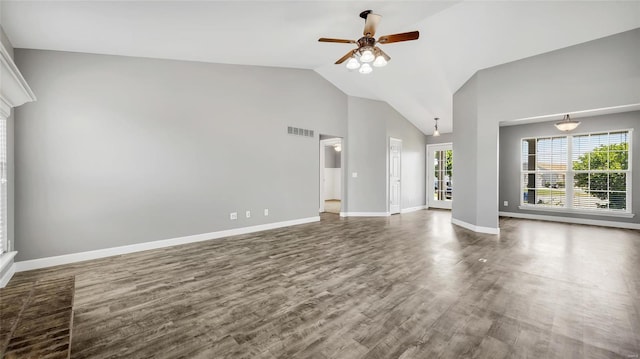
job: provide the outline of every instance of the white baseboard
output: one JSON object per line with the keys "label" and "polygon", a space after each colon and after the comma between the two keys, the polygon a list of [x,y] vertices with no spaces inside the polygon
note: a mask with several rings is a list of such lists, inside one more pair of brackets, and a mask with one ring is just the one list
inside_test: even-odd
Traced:
{"label": "white baseboard", "polygon": [[506,212],[499,212],[499,216],[527,219],[550,221],[556,222],[578,224],[592,225],[609,227],[631,229],[640,229],[640,224],[634,223],[621,222],[580,218],[542,215],[524,213]]}
{"label": "white baseboard", "polygon": [[475,232],[482,233],[493,234],[497,234],[501,233],[499,228],[486,227],[478,226],[453,218],[451,218],[451,223]]}
{"label": "white baseboard", "polygon": [[408,213],[417,211],[422,210],[427,208],[427,206],[426,205],[422,205],[420,206],[412,207],[403,209],[402,208],[400,213],[405,214],[403,213]]}
{"label": "white baseboard", "polygon": [[0,273],[4,273],[0,278],[0,288],[4,288],[12,277],[16,270],[16,267],[14,262],[14,258],[17,253],[16,251],[4,253],[0,256]]}
{"label": "white baseboard", "polygon": [[341,212],[340,215],[342,217],[386,217],[392,215],[388,212]]}
{"label": "white baseboard", "polygon": [[279,222],[207,233],[141,243],[129,245],[96,250],[42,258],[16,262],[15,265],[15,270],[19,272],[65,264],[136,252],[167,247],[203,241],[231,236],[252,233],[267,230],[320,221],[319,216],[305,218]]}

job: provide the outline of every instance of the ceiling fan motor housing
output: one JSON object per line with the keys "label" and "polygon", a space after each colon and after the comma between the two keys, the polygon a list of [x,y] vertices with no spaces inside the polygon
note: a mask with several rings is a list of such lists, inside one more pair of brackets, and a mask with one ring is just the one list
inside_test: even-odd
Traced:
{"label": "ceiling fan motor housing", "polygon": [[375,42],[376,42],[375,38],[366,36],[361,38],[357,41],[357,43],[359,48],[367,46],[371,47],[375,46]]}

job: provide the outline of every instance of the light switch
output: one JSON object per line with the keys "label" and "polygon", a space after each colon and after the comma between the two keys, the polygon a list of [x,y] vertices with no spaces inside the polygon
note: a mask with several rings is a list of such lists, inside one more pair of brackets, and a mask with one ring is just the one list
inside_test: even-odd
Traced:
{"label": "light switch", "polygon": [[358,177],[358,173],[356,172],[352,172],[352,176],[353,178],[357,178]]}

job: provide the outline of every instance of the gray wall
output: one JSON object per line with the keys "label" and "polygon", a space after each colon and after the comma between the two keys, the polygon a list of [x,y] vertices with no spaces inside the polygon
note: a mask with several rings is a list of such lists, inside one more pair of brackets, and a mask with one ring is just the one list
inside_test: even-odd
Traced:
{"label": "gray wall", "polygon": [[[640,103],[640,28],[630,31],[480,71],[476,74],[477,83],[466,83],[454,96],[453,138],[455,158],[454,171],[457,175],[456,190],[460,191],[460,187],[473,188],[475,183],[481,183],[486,187],[467,196],[457,195],[454,205],[453,217],[478,226],[496,228],[498,215],[498,125],[503,121],[553,114],[559,114]],[[466,176],[460,176],[460,169],[475,165],[479,170]],[[475,103],[466,100],[469,96],[463,93],[474,90],[477,97]],[[465,134],[459,133],[470,128],[478,128],[474,132]],[[468,208],[476,213],[459,212],[463,208]],[[470,113],[475,105],[475,117]]]}
{"label": "gray wall", "polygon": [[341,168],[341,152],[337,152],[332,145],[330,146],[325,146],[325,168]]}
{"label": "gray wall", "polygon": [[[347,184],[346,203],[342,207],[343,212],[387,212],[387,199],[385,199],[386,187],[386,129],[384,117],[380,114],[389,112],[389,105],[383,102],[354,97],[348,97],[348,129],[349,137],[346,142],[346,162],[343,166]],[[357,172],[358,178],[351,177],[353,172]]]}
{"label": "gray wall", "polygon": [[[16,109],[16,246],[19,260],[25,260],[295,219],[318,216],[319,132],[345,137],[347,132],[347,96],[313,71],[200,63],[46,51],[16,49],[16,63],[39,99]],[[316,130],[316,138],[286,135],[287,125]],[[229,212],[238,211],[238,221],[229,221]],[[245,210],[253,211],[250,220],[243,217]],[[270,216],[262,216],[263,208],[269,208]]]}
{"label": "gray wall", "polygon": [[453,141],[453,133],[444,133],[439,136],[434,137],[430,135],[426,136],[426,144],[435,144],[448,143],[452,143]]}
{"label": "gray wall", "polygon": [[[402,140],[401,175],[401,208],[404,209],[426,205],[426,146],[425,135],[417,128],[387,104],[383,102],[388,108],[388,114],[385,112],[386,130],[387,128],[386,138],[387,136],[386,148],[389,148],[389,137],[397,138]],[[386,151],[387,159],[387,164],[389,163],[388,156],[388,151]],[[385,173],[389,173],[388,166]],[[388,184],[385,185],[388,190]]]}
{"label": "gray wall", "polygon": [[[454,127],[452,147],[454,157],[453,166],[453,172],[455,176],[455,199],[452,203],[452,217],[465,222],[473,224],[478,223],[476,205],[472,199],[476,197],[479,190],[479,185],[477,181],[477,159],[475,150],[478,140],[476,136],[477,130],[477,92],[478,80],[475,74],[461,89],[454,94],[453,107]],[[460,126],[460,122],[465,122],[464,126]],[[471,177],[474,181],[468,181]]]}
{"label": "gray wall", "polygon": [[[347,196],[347,212],[388,212],[388,194],[387,175],[389,138],[394,137],[403,140],[402,159],[401,209],[425,205],[425,156],[426,144],[424,134],[409,122],[385,102],[353,97],[349,97],[348,104],[348,126],[347,157],[345,169],[348,189]],[[357,172],[358,178],[352,177],[352,172]]]}
{"label": "gray wall", "polygon": [[[522,210],[518,208],[520,204],[521,152],[521,139],[528,137],[555,136],[561,134],[553,124],[558,121],[547,122],[504,127],[500,127],[500,210],[505,212],[524,213],[562,217],[587,218],[608,221],[640,223],[640,217],[637,212],[635,218],[629,218],[589,215],[562,213],[557,211],[551,212]],[[582,133],[637,128],[640,123],[640,111],[637,111],[585,118],[580,118],[581,123],[579,127],[571,133]],[[640,131],[635,130],[631,139],[632,149],[631,159],[632,177],[632,190],[640,190],[640,151]],[[636,213],[640,207],[640,193],[632,193],[632,208]],[[509,206],[502,206],[504,201],[509,201]]]}

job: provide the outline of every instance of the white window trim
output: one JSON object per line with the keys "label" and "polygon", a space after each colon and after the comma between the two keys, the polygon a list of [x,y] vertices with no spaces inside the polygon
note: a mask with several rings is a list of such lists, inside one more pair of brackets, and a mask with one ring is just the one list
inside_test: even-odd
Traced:
{"label": "white window trim", "polygon": [[[10,117],[12,109],[28,102],[36,101],[36,97],[28,85],[26,81],[18,69],[6,48],[0,42],[0,72],[2,75],[2,82],[0,88],[0,116],[5,122]],[[3,230],[4,236],[0,240],[0,254],[4,251],[9,251],[10,247],[6,233],[6,220],[4,220],[5,226]],[[6,203],[7,199],[5,195],[2,199]],[[4,269],[0,265],[0,270]],[[4,186],[8,186],[5,182]]]}
{"label": "white window trim", "polygon": [[8,212],[8,158],[7,154],[8,150],[7,145],[7,131],[8,119],[4,116],[0,114],[0,159],[5,162],[2,164],[0,160],[0,253],[1,254],[9,251],[8,230],[8,225],[7,221],[8,217],[7,210]]}
{"label": "white window trim", "polygon": [[604,216],[626,218],[632,218],[636,215],[634,213],[618,211],[614,210],[600,210],[578,209],[566,207],[555,207],[547,206],[549,207],[538,205],[539,206],[528,204],[521,204],[518,208],[521,210],[548,212],[552,212],[567,213],[589,215],[600,216]]}
{"label": "white window trim", "polygon": [[[550,136],[522,137],[519,143],[519,161],[520,175],[519,210],[566,213],[588,215],[627,218],[632,218],[636,215],[633,213],[632,190],[632,172],[633,128],[629,129],[623,129],[596,131],[569,134],[562,136],[548,135]],[[575,172],[572,165],[573,137],[578,136],[596,134],[605,132],[609,133],[616,132],[628,132],[629,153],[628,154],[628,168],[624,171],[627,175],[626,190],[626,198],[627,208],[625,211],[612,209],[578,209],[573,207],[573,185],[567,187],[567,184],[572,184]],[[558,172],[566,174],[565,189],[565,203],[564,207],[539,205],[524,203],[523,193],[525,189],[522,179],[524,175],[533,171],[524,171],[522,164],[522,141],[529,139],[552,138],[555,137],[567,137],[567,171],[544,171],[547,172]],[[602,171],[607,173],[611,171]]]}

